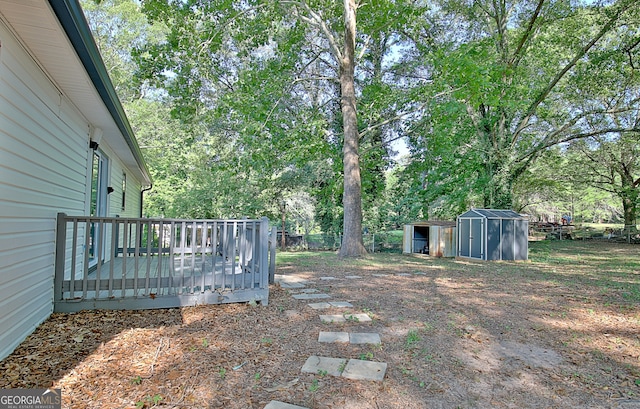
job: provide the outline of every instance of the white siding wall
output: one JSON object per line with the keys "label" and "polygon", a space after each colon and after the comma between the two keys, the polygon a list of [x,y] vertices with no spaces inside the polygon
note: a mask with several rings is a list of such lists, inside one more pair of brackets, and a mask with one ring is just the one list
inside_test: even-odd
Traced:
{"label": "white siding wall", "polygon": [[[117,215],[121,217],[140,217],[140,192],[142,187],[141,182],[135,180],[133,175],[129,171],[125,170],[122,164],[115,156],[109,148],[101,143],[100,147],[109,158],[110,164],[110,174],[109,178],[110,182],[109,186],[114,187],[114,192],[109,195],[107,215],[112,217]],[[127,191],[125,196],[126,204],[124,212],[122,209],[122,177],[123,173],[127,173]]]}
{"label": "white siding wall", "polygon": [[[89,206],[89,184],[91,152],[88,145],[89,124],[50,81],[0,19],[0,312],[0,360],[4,357],[52,313],[56,214],[61,211],[71,215],[87,215]],[[114,155],[110,155],[110,183],[115,189],[110,198],[109,215],[138,216],[140,183],[128,174],[126,212],[121,211],[121,188],[122,166]]]}

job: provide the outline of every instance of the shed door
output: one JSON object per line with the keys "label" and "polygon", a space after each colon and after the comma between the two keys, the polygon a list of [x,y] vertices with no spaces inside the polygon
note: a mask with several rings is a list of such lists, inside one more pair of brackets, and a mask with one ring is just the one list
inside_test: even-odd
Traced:
{"label": "shed door", "polygon": [[486,241],[487,255],[486,260],[502,260],[502,255],[501,226],[502,224],[500,219],[487,219],[487,232]]}
{"label": "shed door", "polygon": [[459,219],[458,227],[459,241],[458,245],[459,253],[458,253],[460,257],[470,257],[470,234],[471,219]]}
{"label": "shed door", "polygon": [[483,219],[476,218],[471,220],[470,243],[470,257],[473,258],[483,259]]}

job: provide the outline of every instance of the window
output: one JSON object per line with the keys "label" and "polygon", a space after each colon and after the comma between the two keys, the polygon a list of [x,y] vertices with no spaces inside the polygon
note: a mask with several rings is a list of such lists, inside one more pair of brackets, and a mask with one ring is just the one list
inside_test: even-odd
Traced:
{"label": "window", "polygon": [[125,210],[126,198],[126,190],[127,180],[126,173],[123,173],[122,178],[122,198],[121,207],[123,211]]}

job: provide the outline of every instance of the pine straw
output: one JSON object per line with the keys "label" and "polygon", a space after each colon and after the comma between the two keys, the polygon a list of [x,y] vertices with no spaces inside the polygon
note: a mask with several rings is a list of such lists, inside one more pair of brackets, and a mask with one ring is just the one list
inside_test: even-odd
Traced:
{"label": "pine straw", "polygon": [[[576,261],[575,265],[559,267],[549,263],[484,263],[382,255],[369,256],[363,260],[340,261],[333,255],[318,257],[310,253],[303,265],[280,263],[278,273],[303,277],[317,282],[313,287],[332,295],[332,300],[353,302],[356,312],[368,312],[374,319],[371,323],[321,324],[316,311],[293,299],[288,291],[272,285],[269,306],[236,304],[147,311],[90,311],[73,314],[54,314],[1,363],[0,388],[62,388],[64,408],[129,408],[142,407],[193,408],[262,408],[272,399],[317,409],[336,408],[507,408],[574,407],[607,408],[640,396],[640,314],[636,303],[630,302],[624,286],[607,288],[593,282],[592,265]],[[310,355],[374,360],[389,364],[385,381],[377,383],[301,373],[301,367]],[[319,331],[380,332],[383,342],[380,346],[317,343]],[[618,281],[639,284],[638,271],[616,272]],[[623,256],[638,259],[637,247],[630,247]],[[335,276],[341,280],[321,281],[320,276]],[[363,279],[344,279],[348,275],[360,275]],[[614,248],[588,249],[605,253]],[[337,308],[322,313],[343,313]],[[396,275],[410,272],[410,278]],[[390,274],[379,278],[372,274]]]}

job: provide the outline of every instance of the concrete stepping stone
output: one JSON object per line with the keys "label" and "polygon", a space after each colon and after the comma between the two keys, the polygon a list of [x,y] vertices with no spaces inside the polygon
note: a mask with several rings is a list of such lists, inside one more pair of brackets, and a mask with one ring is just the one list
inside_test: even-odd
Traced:
{"label": "concrete stepping stone", "polygon": [[345,367],[347,360],[342,358],[334,358],[326,357],[312,356],[307,359],[301,371],[304,372],[317,374],[321,372],[334,376],[340,376]]}
{"label": "concrete stepping stone", "polygon": [[409,277],[413,275],[412,274],[406,273],[398,273],[397,276]]}
{"label": "concrete stepping stone", "polygon": [[363,277],[356,275],[348,275],[346,276],[345,277],[345,278],[350,279],[359,279]]}
{"label": "concrete stepping stone", "polygon": [[328,294],[322,293],[303,293],[299,294],[294,294],[291,296],[295,299],[300,300],[323,299],[330,298],[332,297]]}
{"label": "concrete stepping stone", "polygon": [[320,291],[316,289],[310,288],[305,288],[303,289],[295,289],[291,291],[292,294],[301,293],[311,294],[312,293],[319,293]]}
{"label": "concrete stepping stone", "polygon": [[348,379],[357,380],[382,381],[386,373],[387,365],[386,363],[367,361],[364,360],[322,357],[316,356],[312,356],[307,359],[302,369],[302,372],[318,374],[321,373],[339,377],[341,376]]}
{"label": "concrete stepping stone", "polygon": [[341,308],[352,308],[353,306],[351,303],[342,301],[330,301],[329,303],[332,307]]}
{"label": "concrete stepping stone", "polygon": [[317,303],[312,303],[306,304],[313,309],[323,309],[330,308],[331,306],[331,304],[327,302],[321,302]]}
{"label": "concrete stepping stone", "polygon": [[292,282],[288,282],[280,281],[279,283],[282,288],[289,289],[299,289],[304,288],[307,286],[306,285],[302,283]]}
{"label": "concrete stepping stone", "polygon": [[331,315],[320,315],[321,321],[327,323],[333,323],[356,322],[367,322],[372,320],[367,314],[362,313],[360,314],[353,314]]}
{"label": "concrete stepping stone", "polygon": [[372,274],[372,276],[377,277],[387,277],[390,275],[388,274]]}
{"label": "concrete stepping stone", "polygon": [[322,302],[318,303],[312,303],[308,304],[308,306],[314,309],[325,309],[333,307],[338,308],[350,308],[354,306],[350,303],[346,302]]}
{"label": "concrete stepping stone", "polygon": [[297,276],[291,275],[275,274],[274,279],[277,282],[287,282],[291,283],[292,282],[306,283],[310,282],[306,279]]}
{"label": "concrete stepping stone", "polygon": [[342,373],[342,377],[355,380],[383,381],[387,367],[386,363],[375,362],[362,360],[350,359]]}
{"label": "concrete stepping stone", "polygon": [[352,344],[374,344],[376,345],[381,344],[381,339],[379,333],[349,333],[349,342]]}
{"label": "concrete stepping stone", "polygon": [[381,339],[379,333],[358,333],[336,332],[319,332],[318,342],[329,343],[339,343],[337,342],[356,344],[381,344]]}
{"label": "concrete stepping stone", "polygon": [[345,332],[320,332],[318,338],[318,342],[325,343],[350,343],[350,338],[349,333]]}
{"label": "concrete stepping stone", "polygon": [[326,276],[324,277],[320,277],[320,280],[325,281],[339,280],[338,279],[338,278],[330,276]]}
{"label": "concrete stepping stone", "polygon": [[307,408],[295,405],[282,402],[278,401],[272,401],[263,408],[265,409],[307,409]]}

